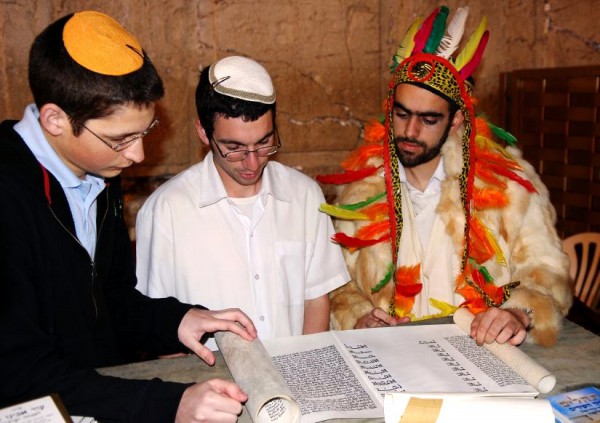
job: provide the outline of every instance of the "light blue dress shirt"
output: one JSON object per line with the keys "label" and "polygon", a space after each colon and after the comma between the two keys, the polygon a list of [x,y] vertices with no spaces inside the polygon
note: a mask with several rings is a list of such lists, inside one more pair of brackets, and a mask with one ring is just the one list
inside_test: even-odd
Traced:
{"label": "light blue dress shirt", "polygon": [[84,179],[78,178],[58,156],[43,134],[39,121],[39,112],[35,104],[31,104],[26,107],[22,120],[15,125],[14,129],[23,139],[37,159],[60,183],[65,193],[74,220],[77,238],[93,259],[95,252],[96,236],[97,197],[105,186],[104,179],[86,174]]}

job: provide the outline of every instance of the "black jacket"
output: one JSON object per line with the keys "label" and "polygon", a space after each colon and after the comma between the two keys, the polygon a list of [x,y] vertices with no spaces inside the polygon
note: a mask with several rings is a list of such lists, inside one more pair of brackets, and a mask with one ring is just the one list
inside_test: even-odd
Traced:
{"label": "black jacket", "polygon": [[122,213],[122,200],[119,179],[107,180],[107,187],[98,197],[96,254],[93,260],[76,238],[73,220],[66,197],[58,181],[42,167],[13,128],[15,121],[5,121],[0,126],[0,407],[51,393],[58,393],[72,415],[94,416],[101,421],[173,421],[182,392],[188,385],[164,382],[159,380],[139,381],[100,376],[93,368],[122,364],[124,355],[134,349],[155,352],[168,353],[186,350],[177,338],[177,328],[183,316],[190,308],[174,299],[150,299],[137,291],[132,251]]}

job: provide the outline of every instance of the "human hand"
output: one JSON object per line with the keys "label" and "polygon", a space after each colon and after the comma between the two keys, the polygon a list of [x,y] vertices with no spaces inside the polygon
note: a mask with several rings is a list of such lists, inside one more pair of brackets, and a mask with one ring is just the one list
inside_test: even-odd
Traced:
{"label": "human hand", "polygon": [[354,329],[370,328],[375,327],[391,326],[395,326],[400,323],[405,323],[410,321],[410,317],[395,318],[390,315],[381,308],[373,308],[370,313],[359,318],[355,324]]}
{"label": "human hand", "polygon": [[495,341],[501,344],[507,342],[513,345],[519,345],[526,339],[527,333],[527,328],[530,323],[528,315],[522,310],[510,308],[506,309],[502,309],[497,307],[490,307],[489,309],[476,315],[471,324],[470,335],[480,347],[484,343],[491,343]]}
{"label": "human hand", "polygon": [[203,383],[199,383],[191,386],[184,391],[178,407],[175,422],[177,423],[200,422],[235,422],[242,410],[242,403],[246,401],[248,397],[239,386],[232,382],[219,379],[213,379]]}
{"label": "human hand", "polygon": [[192,308],[184,315],[178,329],[178,339],[182,343],[210,365],[214,364],[214,354],[206,347],[199,342],[199,341],[205,333],[212,333],[220,331],[230,331],[240,336],[247,341],[251,341],[256,338],[257,334],[256,328],[249,317],[239,309],[228,309],[215,311]]}

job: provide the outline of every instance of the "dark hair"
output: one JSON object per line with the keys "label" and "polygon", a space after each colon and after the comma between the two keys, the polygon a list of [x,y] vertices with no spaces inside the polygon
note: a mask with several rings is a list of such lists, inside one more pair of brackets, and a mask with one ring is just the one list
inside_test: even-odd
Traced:
{"label": "dark hair", "polygon": [[215,91],[212,85],[209,81],[208,75],[209,67],[205,67],[200,74],[199,80],[195,95],[196,107],[198,116],[208,138],[212,140],[216,119],[220,116],[231,118],[241,117],[245,121],[255,121],[265,114],[271,109],[273,121],[275,123],[276,111],[276,102],[272,104],[267,104],[239,99],[223,95]]}
{"label": "dark hair", "polygon": [[141,106],[157,101],[164,95],[163,83],[155,67],[145,53],[142,67],[134,72],[120,76],[103,75],[86,69],[73,60],[64,47],[62,36],[64,25],[74,15],[70,14],[52,23],[36,37],[30,51],[28,76],[31,91],[37,107],[41,108],[44,104],[53,103],[62,108],[69,116],[75,136],[79,134],[87,120],[109,116],[118,106],[130,103]]}

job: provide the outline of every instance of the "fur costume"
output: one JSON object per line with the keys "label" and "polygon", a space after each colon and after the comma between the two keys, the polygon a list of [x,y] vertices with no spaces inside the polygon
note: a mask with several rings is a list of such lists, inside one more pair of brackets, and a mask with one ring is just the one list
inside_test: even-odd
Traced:
{"label": "fur costume", "polygon": [[[375,121],[365,129],[365,142],[342,164],[346,173],[317,177],[321,182],[342,184],[336,206],[323,205],[322,210],[335,217],[337,233],[334,239],[346,248],[344,254],[353,280],[331,294],[332,324],[335,329],[352,329],[358,319],[377,307],[390,311],[391,315],[408,315],[414,320],[452,314],[457,306],[468,307],[474,314],[492,307],[523,309],[532,317],[531,339],[542,345],[554,345],[563,318],[572,303],[572,291],[568,281],[569,262],[555,230],[555,211],[549,200],[548,191],[531,165],[522,160],[519,150],[511,146],[516,140],[509,134],[480,117],[475,117],[469,84],[465,81],[477,65],[488,37],[484,19],[465,48],[472,51],[470,56],[447,60],[452,51],[440,54],[443,45],[456,44],[456,40],[440,42],[448,10],[443,7],[422,22],[418,20],[409,30],[395,57],[386,110],[385,126]],[[422,288],[418,266],[409,267],[407,263],[400,263],[398,250],[404,222],[392,121],[395,88],[401,83],[410,83],[427,89],[456,104],[464,113],[465,119],[458,131],[447,139],[441,151],[446,177],[441,186],[441,196],[435,213],[443,220],[445,232],[450,238],[460,269],[453,277],[457,281],[453,290],[465,300],[454,304],[442,304],[434,298],[428,299],[441,313],[426,315],[411,314],[411,309]],[[464,24],[465,9],[459,9],[455,17]],[[447,258],[441,257],[434,262],[449,269]],[[447,30],[457,31],[452,21]],[[504,149],[503,141],[510,145]]]}

